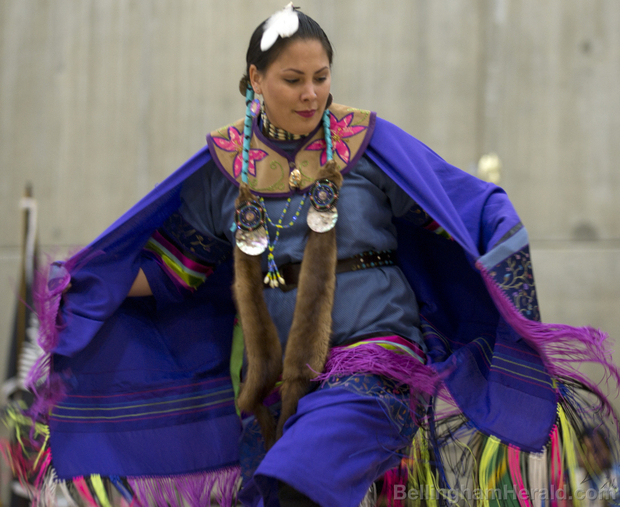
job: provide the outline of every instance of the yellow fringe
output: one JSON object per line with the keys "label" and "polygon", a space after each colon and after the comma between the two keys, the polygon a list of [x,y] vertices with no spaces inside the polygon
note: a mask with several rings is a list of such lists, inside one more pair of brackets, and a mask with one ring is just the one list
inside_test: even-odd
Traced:
{"label": "yellow fringe", "polygon": [[6,426],[13,430],[17,441],[19,444],[25,457],[29,455],[28,451],[22,439],[22,427],[31,428],[29,427],[34,427],[34,438],[40,435],[44,435],[45,437],[40,450],[34,462],[33,468],[36,469],[40,459],[46,450],[50,436],[49,427],[43,423],[35,422],[29,417],[26,416],[14,407],[8,407],[5,412],[4,422]]}
{"label": "yellow fringe", "polygon": [[45,438],[41,448],[35,460],[33,467],[35,470],[37,467],[37,465],[40,459],[47,448],[47,446],[50,436],[49,428],[46,426],[44,426],[43,434],[45,434]]}
{"label": "yellow fringe", "polygon": [[[420,497],[410,505],[430,507],[438,507],[438,503],[439,495],[447,503],[453,505],[460,505],[464,504],[470,506],[471,502],[465,496],[461,491],[452,491],[449,493],[439,486],[438,472],[432,470],[429,448],[427,439],[422,431],[418,431],[412,443],[410,458],[407,463],[408,473],[408,485],[410,489],[420,493]],[[455,443],[471,454],[476,462],[475,454],[467,445],[457,441]]]}
{"label": "yellow fringe", "polygon": [[90,476],[92,487],[101,506],[102,507],[112,507],[107,495],[106,490],[100,475],[94,474]]}
{"label": "yellow fringe", "polygon": [[482,507],[489,507],[489,497],[493,490],[500,476],[497,464],[497,459],[499,447],[501,444],[500,440],[493,436],[488,437],[481,457],[479,478],[480,482],[480,489],[482,496]]}
{"label": "yellow fringe", "polygon": [[581,500],[578,495],[573,494],[577,491],[577,481],[575,475],[575,471],[578,466],[575,445],[577,441],[575,431],[569,423],[561,406],[558,404],[558,413],[563,445],[562,446],[562,459],[565,460],[568,473],[569,482],[573,495],[573,503],[574,507],[581,507]]}
{"label": "yellow fringe", "polygon": [[437,507],[437,481],[430,464],[430,454],[427,440],[423,434],[423,431],[418,431],[413,439],[411,450],[411,458],[408,464],[408,485],[411,490],[419,492],[420,496],[424,495],[424,501],[420,497],[411,505],[422,505],[423,502],[427,507]]}

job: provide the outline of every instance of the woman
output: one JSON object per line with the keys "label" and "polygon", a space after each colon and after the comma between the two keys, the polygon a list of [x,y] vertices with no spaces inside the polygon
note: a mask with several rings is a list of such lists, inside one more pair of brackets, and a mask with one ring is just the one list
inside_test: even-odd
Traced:
{"label": "woman", "polygon": [[[526,484],[560,488],[564,483],[565,469],[577,465],[568,450],[575,429],[586,416],[576,417],[574,389],[559,380],[569,371],[554,353],[602,363],[618,376],[596,331],[540,324],[525,230],[503,191],[453,168],[422,144],[370,112],[331,103],[332,46],[319,25],[290,5],[258,26],[251,39],[241,89],[246,98],[246,118],[210,133],[205,147],[87,248],[55,271],[48,284],[42,320],[42,345],[52,353],[52,372],[40,394],[40,406],[52,406],[49,416],[51,451],[42,448],[60,479],[68,480],[86,497],[106,505],[105,479],[126,497],[148,505],[205,504],[215,483],[225,505],[231,503],[240,473],[243,483],[239,497],[245,505],[357,506],[372,483],[396,466],[412,447],[410,490],[388,477],[388,495],[403,499],[432,488],[464,488],[447,474],[439,455],[449,440],[438,433],[438,416],[429,398],[444,397],[458,407],[459,420],[446,419],[453,437],[468,430],[481,452],[473,470],[478,488],[493,489],[499,479],[519,494]],[[533,471],[548,453],[552,458],[548,479]]]}

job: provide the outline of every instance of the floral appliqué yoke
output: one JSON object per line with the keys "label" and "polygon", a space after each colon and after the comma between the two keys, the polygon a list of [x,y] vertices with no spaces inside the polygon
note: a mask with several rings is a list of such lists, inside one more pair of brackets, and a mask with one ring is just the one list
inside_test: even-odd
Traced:
{"label": "floral appliqu\u00e9 yoke", "polygon": [[[294,192],[305,192],[314,182],[321,166],[325,165],[327,158],[322,121],[292,152],[283,151],[277,143],[265,137],[260,128],[258,116],[253,122],[250,146],[249,179],[248,183],[254,194],[261,196],[282,197],[289,196]],[[332,104],[329,109],[330,115],[330,128],[332,136],[334,153],[341,172],[346,173],[356,164],[363,154],[374,132],[376,114],[369,111],[352,108],[342,105]],[[219,129],[207,135],[209,149],[217,166],[235,185],[239,185],[241,177],[243,135],[243,120],[239,120],[233,124]],[[289,174],[296,169],[301,172],[301,182],[298,187],[290,187]]]}
{"label": "floral appliqu\u00e9 yoke", "polygon": [[[333,151],[340,157],[345,164],[349,163],[351,152],[348,145],[348,139],[364,131],[367,127],[360,125],[351,125],[354,118],[354,114],[350,113],[338,120],[334,114],[330,111],[330,130],[332,133]],[[313,142],[304,149],[311,151],[321,151],[320,163],[322,167],[327,161],[326,143],[324,139]]]}
{"label": "floral appliqu\u00e9 yoke", "polygon": [[[243,134],[234,126],[228,126],[228,140],[223,137],[216,137],[212,140],[218,147],[227,152],[234,153],[233,164],[233,174],[236,179],[241,175],[242,168]],[[251,176],[256,176],[256,169],[255,162],[263,159],[268,156],[268,153],[259,149],[249,149],[249,162],[248,171]]]}

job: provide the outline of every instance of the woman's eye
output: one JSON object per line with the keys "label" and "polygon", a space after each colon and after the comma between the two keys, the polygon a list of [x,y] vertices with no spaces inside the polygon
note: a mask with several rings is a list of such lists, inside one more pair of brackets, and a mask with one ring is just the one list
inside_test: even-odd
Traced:
{"label": "woman's eye", "polygon": [[296,79],[285,79],[286,82],[292,84],[294,84],[298,82],[300,80]]}
{"label": "woman's eye", "polygon": [[326,81],[327,77],[328,76],[324,76],[320,77],[316,78],[316,79],[318,82],[322,82]]}

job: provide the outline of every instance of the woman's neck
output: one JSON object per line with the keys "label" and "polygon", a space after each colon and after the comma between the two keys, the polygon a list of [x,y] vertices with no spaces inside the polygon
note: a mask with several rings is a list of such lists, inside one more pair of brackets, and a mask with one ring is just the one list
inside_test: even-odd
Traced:
{"label": "woman's neck", "polygon": [[293,134],[281,128],[275,126],[271,123],[267,117],[264,110],[261,110],[262,130],[264,135],[270,139],[288,141],[301,139],[306,136],[301,135]]}

